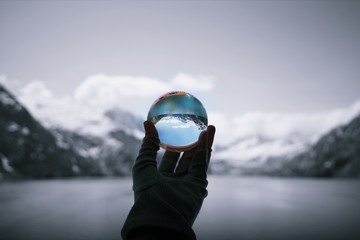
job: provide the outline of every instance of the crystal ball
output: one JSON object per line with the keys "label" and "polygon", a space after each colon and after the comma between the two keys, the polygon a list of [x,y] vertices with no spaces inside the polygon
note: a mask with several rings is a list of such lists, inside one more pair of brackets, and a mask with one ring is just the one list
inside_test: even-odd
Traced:
{"label": "crystal ball", "polygon": [[175,92],[170,92],[163,95],[156,100],[151,107],[148,114],[147,120],[152,122],[155,126],[158,132],[160,141],[160,146],[166,150],[178,152],[184,152],[196,146],[199,136],[202,131],[206,130],[208,122],[206,110],[198,99],[189,93],[180,91],[173,91]]}

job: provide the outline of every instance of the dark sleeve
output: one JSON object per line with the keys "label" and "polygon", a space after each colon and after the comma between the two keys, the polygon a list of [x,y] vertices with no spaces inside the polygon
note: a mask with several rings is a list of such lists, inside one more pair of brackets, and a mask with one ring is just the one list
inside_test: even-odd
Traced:
{"label": "dark sleeve", "polygon": [[[197,184],[180,182],[177,184],[176,180],[168,181],[160,181],[149,188],[144,190],[140,193],[135,193],[135,202],[126,220],[122,230],[122,236],[124,240],[163,240],[179,240],[196,240],[196,236],[192,228],[193,223],[197,214],[194,215],[194,211],[198,211],[202,202],[197,199],[207,194],[206,189]],[[200,196],[194,196],[194,187]],[[187,197],[186,201],[182,200]],[[192,200],[188,201],[190,197]]]}

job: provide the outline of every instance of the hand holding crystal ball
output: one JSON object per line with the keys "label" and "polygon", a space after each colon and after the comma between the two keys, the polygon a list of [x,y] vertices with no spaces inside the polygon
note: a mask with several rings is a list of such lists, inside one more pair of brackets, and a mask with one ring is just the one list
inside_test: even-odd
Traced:
{"label": "hand holding crystal ball", "polygon": [[186,151],[196,146],[200,133],[207,129],[207,113],[201,102],[194,96],[186,92],[179,91],[175,91],[164,94],[154,102],[149,111],[147,119],[153,123],[157,129],[160,141],[160,146],[166,150],[180,152]]}

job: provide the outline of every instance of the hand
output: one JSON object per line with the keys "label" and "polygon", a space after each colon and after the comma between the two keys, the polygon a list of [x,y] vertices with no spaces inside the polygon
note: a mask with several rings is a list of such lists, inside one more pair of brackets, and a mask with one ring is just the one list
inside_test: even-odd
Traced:
{"label": "hand", "polygon": [[197,146],[189,151],[184,152],[179,160],[180,153],[166,151],[158,169],[156,160],[157,152],[159,149],[159,140],[157,131],[154,125],[148,121],[144,121],[145,135],[140,151],[132,171],[133,177],[133,187],[135,198],[135,202],[133,207],[124,226],[127,231],[138,228],[150,228],[154,230],[159,229],[163,232],[166,231],[175,233],[179,236],[182,234],[196,238],[191,228],[200,210],[204,199],[207,195],[207,170],[211,154],[211,148],[213,143],[215,132],[215,127],[211,125],[204,131],[200,134]]}
{"label": "hand", "polygon": [[[161,162],[159,169],[157,169],[156,155],[159,148],[159,140],[157,131],[154,125],[150,121],[144,122],[145,134],[144,140],[135,164],[133,168],[133,180],[134,184],[133,188],[135,195],[135,200],[147,189],[153,187],[160,182],[169,186],[169,192],[161,192],[163,199],[173,200],[170,204],[174,204],[177,210],[184,215],[190,224],[192,225],[201,207],[203,200],[207,195],[206,186],[207,188],[207,175],[206,173],[210,158],[215,131],[215,126],[209,126],[207,131],[203,131],[200,135],[197,147],[183,153],[183,154],[176,169],[175,169],[180,153],[166,151]],[[187,212],[184,211],[190,209],[193,211]],[[174,197],[178,199],[171,199]]]}

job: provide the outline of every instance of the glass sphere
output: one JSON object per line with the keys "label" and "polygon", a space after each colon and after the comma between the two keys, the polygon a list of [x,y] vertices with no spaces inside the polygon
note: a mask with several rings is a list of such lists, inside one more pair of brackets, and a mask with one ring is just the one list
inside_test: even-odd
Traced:
{"label": "glass sphere", "polygon": [[152,122],[155,126],[158,132],[160,141],[160,146],[166,150],[178,152],[186,151],[196,146],[200,133],[206,129],[208,123],[206,110],[198,99],[189,93],[180,91],[173,91],[175,92],[170,92],[163,95],[156,100],[151,107],[148,114],[147,120]]}

